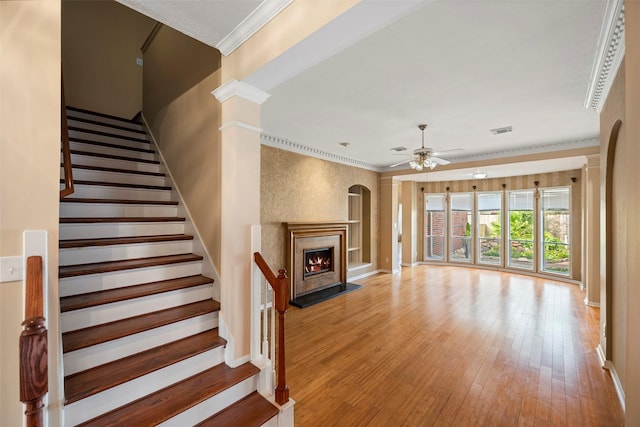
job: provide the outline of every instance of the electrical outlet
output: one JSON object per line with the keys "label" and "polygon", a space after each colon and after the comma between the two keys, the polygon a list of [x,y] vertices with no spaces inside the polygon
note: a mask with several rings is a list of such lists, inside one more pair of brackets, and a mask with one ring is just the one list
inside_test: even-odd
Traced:
{"label": "electrical outlet", "polygon": [[141,58],[136,58],[136,64],[140,66],[143,66],[143,59]]}

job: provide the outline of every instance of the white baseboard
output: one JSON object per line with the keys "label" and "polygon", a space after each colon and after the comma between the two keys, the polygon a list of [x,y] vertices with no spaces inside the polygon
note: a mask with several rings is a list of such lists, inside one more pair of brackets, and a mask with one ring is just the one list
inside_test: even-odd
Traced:
{"label": "white baseboard", "polygon": [[588,307],[593,307],[600,308],[600,303],[598,302],[593,302],[588,300],[588,297],[585,297],[584,301],[585,305],[590,306]]}
{"label": "white baseboard", "polygon": [[626,398],[625,393],[621,382],[614,365],[611,360],[607,360],[601,347],[599,344],[596,350],[597,354],[603,368],[608,370],[610,374],[613,381],[616,392],[622,407],[623,412],[627,411],[625,405]]}
{"label": "white baseboard", "polygon": [[356,276],[352,277],[348,277],[347,281],[350,282],[361,279],[377,274],[381,272],[381,270],[375,270],[370,272],[369,272]]}

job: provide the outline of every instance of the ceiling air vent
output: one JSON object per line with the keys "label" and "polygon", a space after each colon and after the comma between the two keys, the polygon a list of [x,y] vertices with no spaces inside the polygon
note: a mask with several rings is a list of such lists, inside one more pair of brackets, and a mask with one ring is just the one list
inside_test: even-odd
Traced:
{"label": "ceiling air vent", "polygon": [[512,126],[509,126],[500,128],[492,129],[489,131],[495,135],[497,135],[512,132]]}
{"label": "ceiling air vent", "polygon": [[405,151],[407,150],[407,148],[403,146],[400,146],[392,148],[389,150],[398,152]]}

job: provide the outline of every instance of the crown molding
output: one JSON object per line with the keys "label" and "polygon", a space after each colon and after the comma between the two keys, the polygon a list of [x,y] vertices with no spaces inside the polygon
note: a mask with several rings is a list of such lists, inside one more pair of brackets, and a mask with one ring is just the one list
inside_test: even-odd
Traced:
{"label": "crown molding", "polygon": [[335,154],[327,152],[300,144],[292,141],[263,133],[261,136],[262,143],[265,145],[313,157],[338,163],[378,172],[381,172],[385,169],[376,165]]}
{"label": "crown molding", "polygon": [[270,97],[270,94],[262,90],[241,81],[235,80],[229,80],[211,92],[211,93],[221,103],[235,96],[238,96],[260,105]]}
{"label": "crown molding", "polygon": [[592,70],[590,82],[585,102],[585,108],[591,108],[599,112],[602,110],[603,104],[607,96],[624,56],[625,48],[625,37],[624,0],[609,0],[607,4],[607,9],[599,37],[597,52]]}
{"label": "crown molding", "polygon": [[220,132],[230,128],[240,128],[252,131],[257,133],[261,133],[263,129],[240,121],[233,121],[224,125],[219,128]]}
{"label": "crown molding", "polygon": [[215,46],[225,57],[230,54],[270,21],[294,0],[264,0],[260,5],[237,26],[219,42]]}
{"label": "crown molding", "polygon": [[506,150],[497,151],[450,157],[446,158],[453,163],[457,163],[481,160],[485,160],[508,157],[513,157],[533,154],[537,154],[576,149],[600,146],[600,141],[599,136],[590,138],[564,141],[554,143],[531,146],[518,147]]}

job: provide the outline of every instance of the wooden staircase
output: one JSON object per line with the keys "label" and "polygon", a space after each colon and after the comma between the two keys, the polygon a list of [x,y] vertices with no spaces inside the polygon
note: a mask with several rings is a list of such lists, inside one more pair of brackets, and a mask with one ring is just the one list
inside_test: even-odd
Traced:
{"label": "wooden staircase", "polygon": [[256,392],[258,369],[249,362],[233,369],[224,364],[225,340],[217,334],[219,303],[212,298],[219,293],[213,279],[203,274],[203,256],[194,253],[194,236],[184,233],[188,218],[180,214],[178,199],[143,125],[134,121],[74,108],[67,108],[69,135],[75,191],[60,203],[60,225],[59,282],[65,394],[64,425],[106,425],[247,426],[275,425],[278,409]]}

